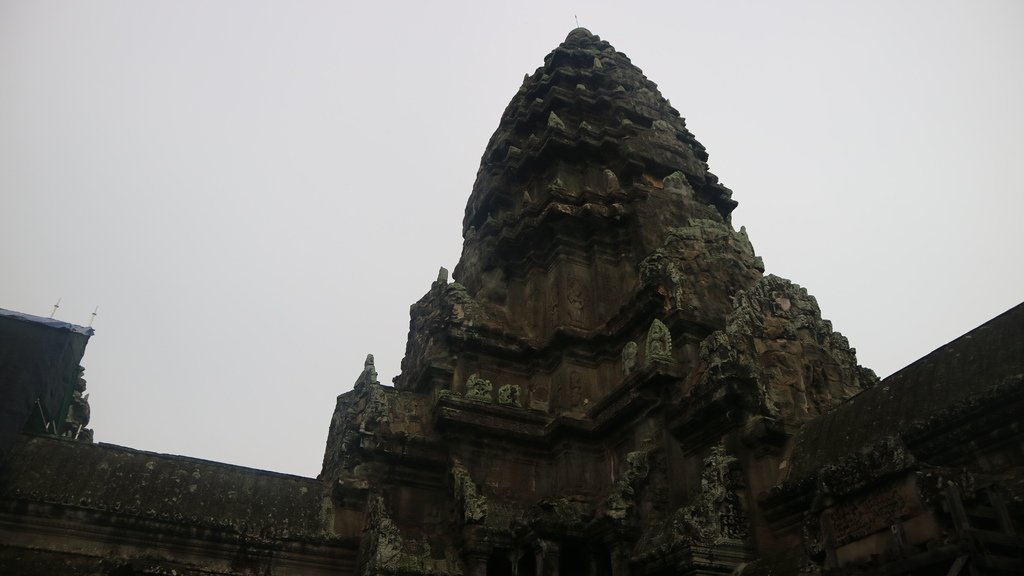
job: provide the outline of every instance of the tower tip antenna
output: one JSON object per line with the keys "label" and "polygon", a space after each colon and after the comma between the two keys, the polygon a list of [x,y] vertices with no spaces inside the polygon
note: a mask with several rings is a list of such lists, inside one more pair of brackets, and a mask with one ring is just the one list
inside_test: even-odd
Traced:
{"label": "tower tip antenna", "polygon": [[51,312],[50,319],[54,318],[56,311],[59,309],[62,298],[63,297],[59,297],[57,302],[54,304],[53,309]]}

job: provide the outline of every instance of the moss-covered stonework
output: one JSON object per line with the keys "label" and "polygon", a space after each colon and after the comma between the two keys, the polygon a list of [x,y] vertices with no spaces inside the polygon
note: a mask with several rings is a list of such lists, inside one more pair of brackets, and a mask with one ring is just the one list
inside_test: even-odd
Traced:
{"label": "moss-covered stonework", "polygon": [[[0,574],[111,574],[118,569],[157,574],[296,573],[316,573],[317,568],[302,572],[301,565],[340,565],[355,559],[355,542],[334,533],[334,503],[328,486],[316,480],[188,458],[151,453],[103,444],[86,444],[58,438],[25,435],[13,448],[0,476]],[[56,564],[28,563],[44,551],[53,552]],[[66,531],[66,537],[53,539],[54,531]],[[42,566],[61,566],[56,572]]]}

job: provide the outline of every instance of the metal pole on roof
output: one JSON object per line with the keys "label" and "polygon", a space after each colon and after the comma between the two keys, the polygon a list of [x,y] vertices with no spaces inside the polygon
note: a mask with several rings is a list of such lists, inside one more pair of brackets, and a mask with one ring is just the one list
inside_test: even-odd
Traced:
{"label": "metal pole on roof", "polygon": [[60,305],[62,298],[59,298],[57,302],[54,305],[53,310],[51,313],[50,318],[52,319]]}
{"label": "metal pole on roof", "polygon": [[94,311],[91,315],[90,322],[89,320],[88,327],[91,327],[97,315],[98,311],[98,305],[97,305],[94,310]]}

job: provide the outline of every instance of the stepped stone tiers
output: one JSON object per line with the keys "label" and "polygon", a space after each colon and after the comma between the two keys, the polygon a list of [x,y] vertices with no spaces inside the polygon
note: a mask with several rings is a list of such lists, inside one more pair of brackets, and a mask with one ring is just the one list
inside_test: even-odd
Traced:
{"label": "stepped stone tiers", "polygon": [[720,571],[755,558],[755,531],[765,523],[748,494],[769,491],[777,475],[749,472],[778,468],[784,457],[781,445],[792,431],[875,382],[874,374],[858,366],[849,343],[822,319],[814,298],[789,281],[765,275],[744,230],[731,227],[732,194],[708,169],[708,156],[678,113],[627,57],[584,29],[577,29],[523,82],[487,146],[465,214],[463,255],[450,282],[445,270],[413,309],[406,355],[393,389],[378,384],[371,357],[352,392],[341,395],[330,431],[321,477],[334,483],[337,496],[358,509],[365,524],[359,569],[361,574],[551,574],[557,572],[606,574]]}
{"label": "stepped stone tiers", "polygon": [[40,437],[22,437],[0,477],[0,571],[43,573],[36,566],[59,566],[68,574],[296,574],[521,576],[959,574],[1014,574],[1024,569],[1024,427],[1024,304],[881,382],[858,362],[849,342],[824,319],[813,296],[791,281],[766,274],[744,230],[731,226],[732,194],[708,169],[708,156],[679,115],[627,57],[584,29],[576,29],[525,79],[488,144],[466,209],[463,252],[451,281],[445,269],[412,309],[406,354],[393,387],[380,384],[371,354],[351,390],[338,397],[319,479],[300,479],[212,463]]}

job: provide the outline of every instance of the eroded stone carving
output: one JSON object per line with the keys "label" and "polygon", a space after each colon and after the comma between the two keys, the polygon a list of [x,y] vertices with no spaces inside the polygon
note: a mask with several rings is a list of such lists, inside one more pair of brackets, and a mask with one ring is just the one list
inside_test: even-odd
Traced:
{"label": "eroded stone carving", "polygon": [[693,189],[682,172],[676,171],[663,179],[663,184],[665,188],[678,193],[688,200],[695,198],[695,193]]}
{"label": "eroded stone carving", "polygon": [[466,392],[465,397],[473,399],[488,402],[492,402],[492,391],[493,387],[490,381],[481,377],[477,372],[469,376],[466,386]]}
{"label": "eroded stone carving", "polygon": [[548,117],[548,126],[560,130],[565,130],[566,128],[564,122],[552,111]]}
{"label": "eroded stone carving", "polygon": [[499,388],[498,393],[498,404],[505,405],[519,406],[520,402],[520,388],[518,385],[508,384]]}
{"label": "eroded stone carving", "polygon": [[711,389],[724,378],[747,380],[753,384],[767,415],[791,422],[803,422],[829,411],[845,399],[878,381],[874,373],[859,366],[846,338],[833,330],[830,322],[822,319],[816,300],[802,288],[780,277],[768,275],[748,289],[738,293],[724,331],[716,331],[701,343],[700,355],[706,370],[703,376],[703,387]]}
{"label": "eroded stone carving", "polygon": [[358,432],[365,437],[361,441],[362,445],[368,447],[378,440],[370,438],[379,432],[388,430],[390,425],[389,407],[386,393],[377,379],[373,354],[368,354],[364,362],[364,367],[353,388],[353,393],[364,395],[362,414],[356,415],[359,425]]}
{"label": "eroded stone carving", "polygon": [[359,573],[362,576],[376,576],[381,574],[462,575],[461,563],[445,549],[442,557],[437,558],[428,539],[404,538],[388,512],[383,496],[375,495],[369,498],[367,510],[367,527],[364,532]]}
{"label": "eroded stone carving", "polygon": [[645,364],[649,364],[655,361],[672,361],[672,345],[671,334],[666,325],[658,319],[654,319],[648,332],[646,343],[646,347]]}
{"label": "eroded stone carving", "polygon": [[624,520],[629,512],[637,504],[637,492],[641,483],[646,479],[649,472],[648,450],[628,452],[625,459],[627,465],[621,477],[615,481],[610,495],[604,501],[605,515],[615,520]]}
{"label": "eroded stone carving", "polygon": [[605,168],[603,172],[605,180],[606,191],[610,193],[621,190],[621,185],[619,180],[615,173],[609,169]]}
{"label": "eroded stone carving", "polygon": [[743,540],[748,534],[748,522],[736,491],[742,488],[737,459],[726,452],[725,447],[719,444],[712,447],[708,456],[704,458],[700,490],[693,503],[680,509],[675,516],[674,526],[679,535],[697,543],[717,542],[723,539]]}
{"label": "eroded stone carving", "polygon": [[468,471],[458,458],[452,461],[451,472],[455,495],[462,508],[463,521],[469,524],[482,522],[487,514],[488,506],[486,498],[480,494]]}
{"label": "eroded stone carving", "polygon": [[364,364],[364,368],[356,382],[355,386],[358,386],[368,384],[379,384],[377,377],[377,373],[375,369],[374,358],[373,354],[367,354]]}
{"label": "eroded stone carving", "polygon": [[[731,299],[717,287],[730,286],[740,289],[751,285],[760,277],[765,265],[755,255],[744,230],[737,232],[727,223],[708,213],[708,217],[689,217],[685,225],[669,227],[662,246],[643,258],[639,268],[641,283],[657,290],[665,299],[664,306],[665,311],[682,310],[688,318],[721,318],[732,309]],[[716,266],[707,266],[708,261],[716,262]],[[684,197],[683,202],[690,203],[690,199]]]}

